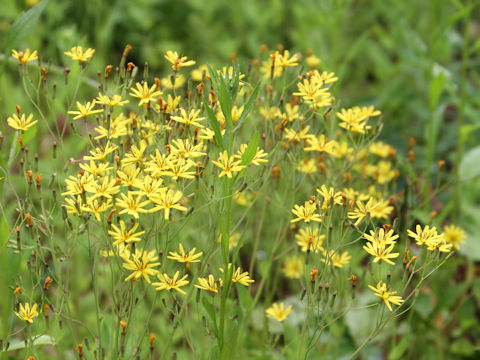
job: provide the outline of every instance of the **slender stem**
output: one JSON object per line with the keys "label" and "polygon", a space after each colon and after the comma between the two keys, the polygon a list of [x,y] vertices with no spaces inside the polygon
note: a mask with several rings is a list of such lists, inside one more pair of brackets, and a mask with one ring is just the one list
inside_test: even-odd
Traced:
{"label": "slender stem", "polygon": [[[461,73],[460,90],[461,96],[459,108],[458,128],[457,139],[456,167],[455,172],[455,182],[453,202],[453,220],[457,220],[459,209],[460,183],[460,167],[462,159],[462,155],[464,144],[464,138],[461,134],[465,119],[465,109],[467,98],[466,88],[467,84],[468,56],[469,58],[469,32],[470,18],[472,9],[469,9],[464,18],[464,31],[463,38],[462,61]],[[466,6],[471,7],[471,0],[469,0]]]}

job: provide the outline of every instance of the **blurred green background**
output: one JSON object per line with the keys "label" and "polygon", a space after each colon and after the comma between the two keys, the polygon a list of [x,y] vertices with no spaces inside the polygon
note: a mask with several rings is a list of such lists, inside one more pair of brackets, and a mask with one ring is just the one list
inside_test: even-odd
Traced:
{"label": "blurred green background", "polygon": [[[380,0],[251,0],[233,1],[211,0],[126,0],[106,1],[50,0],[33,30],[14,47],[18,49],[38,49],[44,61],[50,60],[60,66],[69,63],[63,52],[75,45],[96,48],[91,68],[102,72],[107,64],[118,64],[125,44],[133,45],[128,59],[141,67],[148,60],[151,75],[159,76],[168,72],[169,63],[163,58],[166,50],[175,50],[203,64],[223,65],[229,63],[234,52],[244,70],[252,59],[259,59],[261,44],[275,50],[279,44],[293,52],[301,52],[304,57],[309,49],[322,60],[320,68],[336,72],[340,79],[333,90],[344,101],[339,107],[372,104],[382,110],[384,122],[382,140],[394,145],[401,156],[407,156],[410,135],[415,138],[416,171],[420,176],[430,171],[435,185],[439,176],[436,164],[438,160],[446,160],[446,170],[441,174],[445,189],[436,195],[433,208],[439,212],[445,209],[444,218],[468,230],[468,239],[456,259],[440,271],[438,288],[431,290],[439,296],[434,300],[427,296],[415,309],[419,319],[417,332],[423,335],[427,329],[433,350],[439,336],[446,336],[452,345],[450,351],[459,356],[475,356],[471,338],[480,335],[471,320],[480,318],[480,285],[478,264],[480,260],[480,156],[479,135],[480,119],[478,86],[480,82],[480,1],[440,0],[419,1],[415,0],[390,1]],[[16,87],[17,65],[14,60],[9,62],[0,82],[0,111],[3,122],[23,96],[21,86]],[[39,2],[34,0],[2,0],[0,15],[0,53],[4,54],[6,35],[11,24],[24,12]],[[435,326],[435,315],[451,311],[450,324]],[[451,211],[454,189],[459,189],[459,212]],[[428,148],[434,152],[427,165]],[[458,155],[459,135],[463,148]],[[419,219],[429,214],[418,212]],[[449,293],[441,290],[450,285]],[[465,119],[460,127],[459,118]]]}

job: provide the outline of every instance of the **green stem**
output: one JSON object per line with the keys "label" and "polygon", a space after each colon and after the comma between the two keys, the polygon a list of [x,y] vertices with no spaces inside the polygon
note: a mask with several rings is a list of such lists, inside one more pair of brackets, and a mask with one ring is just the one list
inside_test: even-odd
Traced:
{"label": "green stem", "polygon": [[[470,18],[472,9],[470,9],[465,16],[464,21],[464,27],[462,57],[461,77],[460,88],[461,96],[459,108],[458,128],[457,139],[456,167],[455,172],[455,182],[453,202],[453,219],[455,222],[458,216],[459,208],[460,184],[460,166],[462,159],[462,155],[464,144],[464,138],[461,134],[465,119],[465,109],[467,97],[466,91],[467,79],[469,48],[469,30]],[[471,0],[468,0],[468,4],[465,6],[471,7]]]}

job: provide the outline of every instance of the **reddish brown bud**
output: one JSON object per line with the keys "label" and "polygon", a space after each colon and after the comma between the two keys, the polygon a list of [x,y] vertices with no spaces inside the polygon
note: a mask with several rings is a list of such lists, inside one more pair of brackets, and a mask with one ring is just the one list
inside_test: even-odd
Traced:
{"label": "reddish brown bud", "polygon": [[129,44],[128,43],[124,49],[122,56],[125,57],[126,57],[132,48],[133,47]]}

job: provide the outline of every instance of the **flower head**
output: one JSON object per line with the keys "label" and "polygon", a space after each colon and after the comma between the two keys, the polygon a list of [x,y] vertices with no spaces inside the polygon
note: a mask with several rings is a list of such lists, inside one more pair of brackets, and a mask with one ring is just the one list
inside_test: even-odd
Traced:
{"label": "flower head", "polygon": [[206,278],[198,278],[199,285],[195,285],[197,288],[215,293],[217,293],[218,289],[217,282],[212,274],[211,274]]}
{"label": "flower head", "polygon": [[231,179],[235,174],[245,168],[245,166],[241,164],[241,160],[235,160],[235,156],[229,156],[226,150],[219,155],[218,161],[213,161],[211,162],[222,170],[218,177],[226,176]]}
{"label": "flower head", "polygon": [[92,49],[93,48],[84,49],[80,46],[74,46],[76,47],[72,47],[70,51],[68,51],[64,52],[64,54],[70,57],[74,60],[78,60],[80,62],[84,62],[91,58],[96,50]]}
{"label": "flower head", "polygon": [[138,106],[145,105],[149,106],[151,101],[155,101],[158,96],[162,95],[162,91],[156,90],[156,86],[154,83],[149,89],[147,82],[140,83],[138,81],[135,86],[137,88],[131,88],[131,93],[129,94],[133,97],[140,99]]}
{"label": "flower head", "polygon": [[290,313],[292,309],[292,305],[289,305],[285,310],[284,306],[284,302],[278,303],[273,303],[272,306],[267,309],[266,310],[266,316],[274,319],[280,322],[284,321],[288,316]]}
{"label": "flower head", "polygon": [[383,299],[386,305],[390,311],[392,311],[392,307],[391,307],[390,303],[400,306],[404,301],[401,297],[402,296],[394,295],[398,292],[395,291],[389,292],[385,283],[381,283],[383,282],[381,281],[377,283],[376,287],[369,285],[369,288],[374,291],[375,295]]}
{"label": "flower head", "polygon": [[182,67],[184,67],[193,66],[196,62],[192,60],[186,60],[188,59],[186,56],[180,57],[177,52],[168,50],[164,57],[172,64],[172,70],[176,72],[177,71]]}
{"label": "flower head", "polygon": [[157,277],[160,281],[151,284],[155,286],[157,291],[162,290],[167,290],[169,291],[173,289],[181,293],[182,294],[186,294],[186,292],[179,288],[186,285],[190,282],[185,279],[188,277],[188,274],[184,275],[183,277],[179,278],[179,270],[170,278],[169,274],[163,273],[165,274],[158,274]]}
{"label": "flower head", "polygon": [[195,254],[196,248],[194,248],[186,252],[185,251],[182,244],[180,242],[179,245],[179,253],[175,252],[169,252],[169,256],[166,258],[170,259],[175,260],[182,263],[192,263],[201,261],[198,258],[202,256],[203,252],[198,252],[200,253]]}
{"label": "flower head", "polygon": [[323,220],[319,214],[315,213],[316,211],[316,203],[311,201],[306,201],[303,206],[295,205],[294,204],[294,209],[292,209],[292,213],[297,217],[289,222],[293,223],[296,222],[303,220],[306,224],[307,223],[311,221],[320,222]]}
{"label": "flower head", "polygon": [[125,257],[124,260],[125,262],[121,265],[126,269],[133,272],[124,280],[127,281],[133,278],[136,280],[142,276],[149,283],[151,283],[150,276],[156,275],[159,271],[153,268],[159,266],[161,262],[152,262],[158,259],[155,249],[149,252],[140,249],[136,249],[135,253],[129,257]]}
{"label": "flower head", "polygon": [[18,60],[19,64],[24,64],[38,59],[37,53],[37,49],[32,52],[31,53],[30,49],[26,49],[23,53],[23,51],[12,50],[12,56],[16,59]]}
{"label": "flower head", "polygon": [[346,251],[342,253],[339,252],[334,250],[330,250],[324,254],[324,257],[321,261],[329,265],[333,265],[334,267],[341,268],[350,262],[351,258],[347,251]]}
{"label": "flower head", "polygon": [[24,113],[23,115],[22,113],[20,117],[18,113],[14,113],[11,117],[8,117],[7,122],[8,125],[14,129],[23,131],[27,130],[32,126],[38,122],[38,120],[32,121],[33,117],[33,114],[30,114],[27,118]]}
{"label": "flower head", "polygon": [[104,111],[100,109],[94,110],[94,109],[96,102],[96,100],[91,101],[93,102],[88,102],[84,105],[77,101],[76,103],[78,110],[79,111],[69,111],[66,113],[73,115],[77,115],[72,119],[74,120],[78,120],[76,119],[82,118],[87,119],[85,118],[89,115],[100,113]]}
{"label": "flower head", "polygon": [[460,243],[465,243],[466,236],[464,230],[455,225],[446,225],[443,229],[444,232],[443,235],[446,242],[453,245],[457,251],[460,247]]}
{"label": "flower head", "polygon": [[37,304],[34,304],[31,308],[29,303],[21,304],[20,302],[19,308],[19,312],[15,312],[16,316],[22,320],[23,320],[31,324],[33,323],[33,319],[37,317],[39,314],[37,310]]}
{"label": "flower head", "polygon": [[[237,282],[243,285],[248,287],[249,285],[255,281],[255,280],[251,279],[248,272],[242,272],[241,268],[239,267],[235,268],[234,264],[233,266],[232,278],[232,282]],[[230,262],[228,266],[229,270],[232,265]],[[224,272],[223,268],[219,268],[222,273]]]}
{"label": "flower head", "polygon": [[108,234],[112,236],[114,239],[113,245],[116,245],[122,243],[138,242],[141,241],[141,237],[139,237],[145,233],[145,231],[141,231],[136,233],[135,232],[139,225],[140,224],[136,223],[129,229],[125,226],[125,222],[122,220],[120,220],[120,228],[112,224],[113,231],[109,229]]}
{"label": "flower head", "polygon": [[287,257],[283,263],[282,270],[282,271],[287,278],[294,279],[299,279],[303,273],[305,261],[301,256],[296,255],[292,255]]}
{"label": "flower head", "polygon": [[179,202],[183,196],[182,192],[170,189],[163,188],[159,195],[152,198],[153,202],[157,205],[149,212],[155,212],[160,210],[164,210],[164,219],[168,220],[170,216],[170,209],[175,209],[181,211],[187,211],[187,208],[179,204]]}

